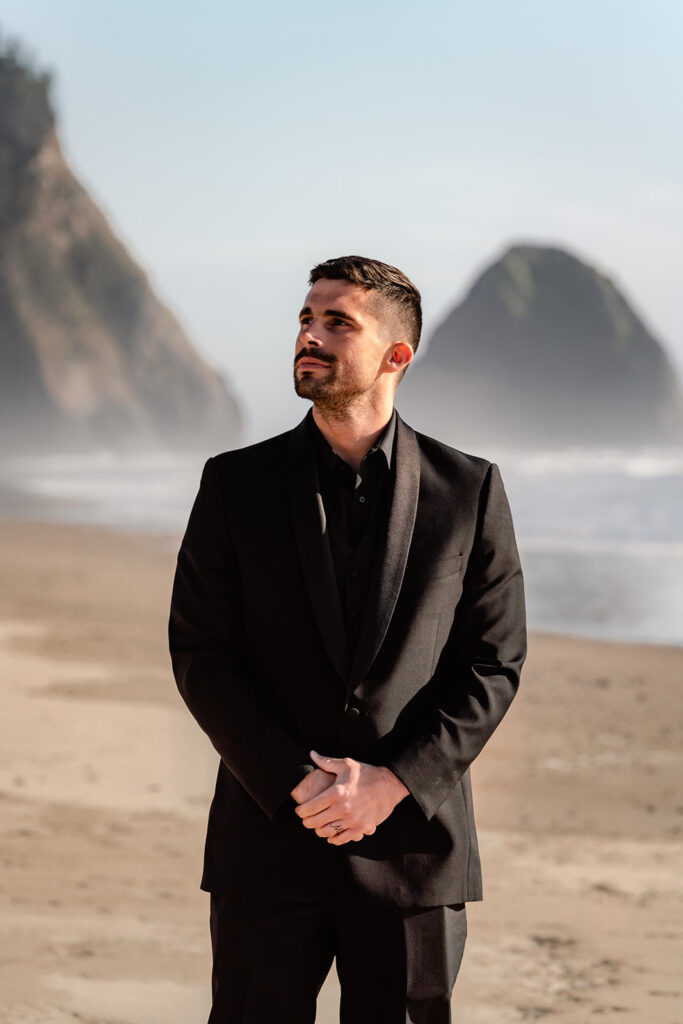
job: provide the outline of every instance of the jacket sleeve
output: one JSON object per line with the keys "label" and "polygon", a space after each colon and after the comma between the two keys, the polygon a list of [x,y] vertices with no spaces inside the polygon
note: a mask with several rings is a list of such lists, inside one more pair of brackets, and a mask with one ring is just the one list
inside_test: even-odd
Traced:
{"label": "jacket sleeve", "polygon": [[271,819],[288,798],[290,792],[312,768],[306,748],[273,715],[252,678],[241,647],[242,619],[239,572],[222,503],[221,486],[214,460],[209,458],[204,467],[199,488],[179,551],[172,593],[169,623],[169,645],[175,681],[187,706],[216,749],[226,766]]}
{"label": "jacket sleeve", "polygon": [[383,761],[405,784],[428,819],[432,817],[480,751],[503,717],[517,691],[521,669],[526,656],[526,622],[523,578],[509,506],[498,467],[495,463],[490,465],[481,489],[477,527],[463,583],[463,593],[456,608],[452,628],[433,677],[426,689],[421,707]]}

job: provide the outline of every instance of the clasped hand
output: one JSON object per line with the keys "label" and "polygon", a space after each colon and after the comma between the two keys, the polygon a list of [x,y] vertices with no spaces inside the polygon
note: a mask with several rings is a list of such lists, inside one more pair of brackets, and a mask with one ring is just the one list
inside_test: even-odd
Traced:
{"label": "clasped hand", "polygon": [[291,794],[298,805],[295,810],[302,820],[304,827],[315,830],[316,835],[337,846],[352,841],[357,841],[375,832],[377,826],[389,816],[395,807],[409,792],[407,788],[389,768],[367,764],[350,758],[335,758],[322,756],[311,750],[311,758],[318,767],[298,784]]}

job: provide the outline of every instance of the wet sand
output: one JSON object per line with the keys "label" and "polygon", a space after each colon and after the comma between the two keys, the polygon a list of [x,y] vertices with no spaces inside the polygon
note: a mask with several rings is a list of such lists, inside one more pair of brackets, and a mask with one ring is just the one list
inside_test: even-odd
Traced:
{"label": "wet sand", "polygon": [[[216,770],[216,754],[185,708],[175,688],[166,647],[166,622],[178,537],[117,532],[103,528],[0,521],[0,663],[3,681],[3,713],[0,717],[0,1021],[10,1024],[188,1024],[205,1022],[209,1003],[208,896],[198,889],[206,816]],[[677,782],[681,760],[679,696],[683,675],[683,649],[532,634],[519,697],[473,769],[486,900],[468,906],[469,939],[453,1003],[456,1024],[502,1024],[546,1018],[564,1024],[613,1019],[628,1024],[680,1024],[683,1020],[683,942],[681,865],[683,802]],[[319,1000],[319,1024],[337,1021],[338,991],[333,969]]]}

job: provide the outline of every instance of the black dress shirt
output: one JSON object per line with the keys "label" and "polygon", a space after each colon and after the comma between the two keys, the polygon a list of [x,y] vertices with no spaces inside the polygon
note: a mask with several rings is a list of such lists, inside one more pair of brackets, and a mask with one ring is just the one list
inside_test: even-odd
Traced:
{"label": "black dress shirt", "polygon": [[385,525],[393,489],[394,443],[396,428],[396,410],[375,444],[362,459],[357,472],[331,447],[311,417],[310,422],[315,442],[318,472],[332,558],[344,615],[347,637],[352,655],[355,650],[381,532]]}

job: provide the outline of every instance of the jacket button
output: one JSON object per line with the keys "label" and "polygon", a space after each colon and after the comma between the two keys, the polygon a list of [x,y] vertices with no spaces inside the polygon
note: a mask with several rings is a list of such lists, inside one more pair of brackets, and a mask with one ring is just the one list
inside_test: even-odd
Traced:
{"label": "jacket button", "polygon": [[347,720],[354,721],[361,717],[361,710],[357,706],[353,705],[348,705],[345,709],[345,716]]}

